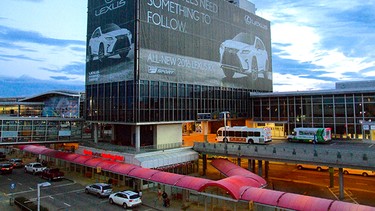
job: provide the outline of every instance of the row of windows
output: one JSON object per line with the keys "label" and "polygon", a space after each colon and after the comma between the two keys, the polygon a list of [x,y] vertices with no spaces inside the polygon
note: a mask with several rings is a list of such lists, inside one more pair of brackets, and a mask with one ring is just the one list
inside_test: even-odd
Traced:
{"label": "row of windows", "polygon": [[255,121],[271,121],[276,122],[278,121],[287,122],[287,130],[289,134],[295,127],[329,127],[333,129],[333,134],[341,136],[348,134],[353,134],[354,139],[362,134],[362,121],[375,121],[375,94],[369,93],[363,93],[361,94],[343,94],[337,95],[333,94],[316,96],[300,97],[302,96],[280,97],[269,97],[253,99],[252,104],[253,112]]}
{"label": "row of windows", "polygon": [[[242,131],[218,131],[218,135],[221,136],[238,137],[260,137],[261,135],[261,133],[256,131],[240,132]],[[224,134],[226,133],[227,135]]]}
{"label": "row of windows", "polygon": [[142,80],[139,84],[139,90],[130,87],[135,87],[134,81],[126,81],[95,85],[90,85],[86,87],[86,119],[94,121],[114,121],[137,122],[162,121],[178,121],[195,120],[197,113],[210,113],[224,111],[228,111],[242,117],[249,117],[250,103],[248,94],[250,90],[186,84]]}
{"label": "row of windows", "polygon": [[[302,104],[300,102],[301,97],[294,97],[270,98],[254,99],[252,105],[253,103],[253,112],[255,118],[260,118],[264,121],[268,121],[269,119],[273,119],[278,118],[282,119],[286,117],[297,117],[304,118],[311,117],[315,118],[328,117],[346,117],[344,118],[359,117],[368,120],[375,117],[375,102],[369,103],[371,102],[364,103],[365,101],[370,99],[367,95],[363,95],[359,94],[359,96],[351,94],[353,95],[344,95],[347,97],[344,99],[356,99],[359,101],[355,103],[352,102],[343,104],[324,103],[320,102],[316,103]],[[318,97],[323,100],[327,97],[323,96]],[[329,98],[336,99],[332,94]],[[269,102],[279,102],[276,104],[272,104]]]}

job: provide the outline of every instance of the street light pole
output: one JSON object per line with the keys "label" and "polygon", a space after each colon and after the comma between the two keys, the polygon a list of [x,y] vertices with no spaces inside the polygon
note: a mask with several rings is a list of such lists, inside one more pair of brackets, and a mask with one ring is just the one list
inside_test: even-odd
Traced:
{"label": "street light pole", "polygon": [[220,112],[223,114],[224,118],[224,142],[225,146],[224,144],[225,153],[227,154],[227,142],[228,142],[227,138],[227,134],[226,125],[227,121],[226,120],[227,114],[229,114],[229,112],[227,111],[223,111],[225,112]]}
{"label": "street light pole", "polygon": [[47,182],[43,182],[45,183],[38,183],[37,186],[37,211],[40,211],[40,187],[46,187],[51,185],[51,183]]}

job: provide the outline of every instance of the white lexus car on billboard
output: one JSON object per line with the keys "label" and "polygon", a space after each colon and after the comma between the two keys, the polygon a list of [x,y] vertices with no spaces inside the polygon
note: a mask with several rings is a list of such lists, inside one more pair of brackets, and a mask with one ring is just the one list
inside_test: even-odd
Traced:
{"label": "white lexus car on billboard", "polygon": [[94,60],[98,60],[103,61],[104,58],[107,58],[118,54],[121,58],[125,58],[128,54],[131,49],[131,42],[132,36],[131,32],[127,29],[121,28],[117,25],[113,23],[109,23],[102,27],[97,27],[94,31],[89,41],[87,52],[87,56],[89,61]]}
{"label": "white lexus car on billboard", "polygon": [[246,33],[240,33],[230,40],[226,40],[221,44],[220,49],[220,65],[224,73],[227,78],[232,78],[235,72],[250,76],[254,80],[259,78],[263,78],[271,80],[272,77],[269,68],[268,54],[266,50],[263,41],[259,37]]}

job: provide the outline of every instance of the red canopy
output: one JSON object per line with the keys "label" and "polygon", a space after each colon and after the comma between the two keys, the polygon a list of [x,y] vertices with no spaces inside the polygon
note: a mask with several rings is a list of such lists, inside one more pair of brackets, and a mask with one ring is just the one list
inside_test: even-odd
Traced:
{"label": "red canopy", "polygon": [[94,168],[98,166],[97,165],[107,160],[100,158],[91,158],[87,160],[84,162],[84,164],[85,166],[92,167]]}
{"label": "red canopy", "polygon": [[109,170],[110,171],[114,173],[122,174],[127,175],[132,171],[138,168],[142,168],[141,167],[129,164],[123,163],[118,164],[120,165],[115,165],[110,167]]}
{"label": "red canopy", "polygon": [[71,162],[81,165],[84,165],[86,161],[92,158],[91,156],[80,155],[73,160]]}
{"label": "red canopy", "polygon": [[116,165],[121,165],[123,164],[115,161],[107,160],[105,160],[105,161],[98,163],[96,167],[99,167],[104,170],[109,171],[110,171],[110,169]]}
{"label": "red canopy", "polygon": [[142,179],[150,180],[151,177],[155,174],[160,172],[161,171],[145,168],[144,168],[138,167],[140,168],[135,169],[128,173],[130,174],[127,175],[134,177]]}
{"label": "red canopy", "polygon": [[24,149],[22,150],[27,151],[34,154],[43,154],[43,151],[47,151],[52,150],[43,146],[31,145],[27,145],[29,146],[24,147]]}
{"label": "red canopy", "polygon": [[290,193],[284,193],[280,198],[278,203],[278,207],[281,207],[290,209],[294,210],[315,211],[325,211],[329,210],[330,206],[333,201],[329,199],[320,198],[302,195]]}
{"label": "red canopy", "polygon": [[79,154],[71,153],[67,153],[61,152],[56,154],[55,153],[55,158],[60,159],[61,159],[71,162],[76,158],[80,156]]}
{"label": "red canopy", "polygon": [[245,187],[247,188],[242,191],[241,199],[248,201],[253,201],[259,203],[273,206],[277,206],[279,198],[284,194],[286,193],[284,192],[264,189],[251,187]]}
{"label": "red canopy", "polygon": [[373,207],[357,204],[340,201],[334,201],[331,206],[329,210],[332,211],[374,211],[375,209],[375,207]]}
{"label": "red canopy", "polygon": [[252,178],[254,180],[258,183],[258,187],[263,187],[267,185],[267,181],[263,178],[233,163],[228,160],[224,159],[214,159],[213,161],[212,159],[211,165],[217,169],[223,174],[226,176],[230,177],[233,176],[240,175],[244,177]]}
{"label": "red canopy", "polygon": [[151,176],[150,180],[161,183],[171,185],[173,186],[176,183],[182,178],[186,176],[184,175],[177,174],[166,172],[161,171],[157,173],[156,173]]}
{"label": "red canopy", "polygon": [[190,176],[187,176],[183,177],[175,183],[175,186],[187,189],[196,190],[194,191],[199,191],[203,186],[212,181],[212,180]]}

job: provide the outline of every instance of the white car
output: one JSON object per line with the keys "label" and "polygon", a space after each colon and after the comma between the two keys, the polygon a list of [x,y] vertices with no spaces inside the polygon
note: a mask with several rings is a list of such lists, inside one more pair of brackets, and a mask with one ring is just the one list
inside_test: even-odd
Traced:
{"label": "white car", "polygon": [[320,166],[308,164],[297,164],[297,167],[299,170],[304,169],[311,169],[319,171],[328,171],[329,169],[329,167],[325,166]]}
{"label": "white car", "polygon": [[122,191],[111,194],[109,197],[109,203],[112,204],[116,204],[122,206],[126,209],[130,207],[133,207],[141,204],[142,202],[140,197],[138,193],[131,191]]}
{"label": "white car", "polygon": [[35,174],[40,173],[45,169],[47,168],[40,163],[38,162],[34,162],[32,163],[26,164],[24,167],[24,172],[29,173],[31,173],[35,175]]}
{"label": "white car", "polygon": [[224,41],[220,47],[220,65],[224,73],[227,78],[232,78],[235,72],[250,76],[254,80],[259,78],[263,78],[271,80],[272,78],[271,72],[269,68],[268,54],[266,50],[265,46],[262,40],[257,36],[246,33],[241,33],[237,35],[232,39]]}
{"label": "white car", "polygon": [[367,176],[375,176],[375,171],[365,170],[357,169],[343,168],[343,173],[346,174],[361,175],[366,177]]}
{"label": "white car", "polygon": [[125,58],[128,54],[131,49],[131,42],[132,36],[131,32],[127,29],[121,28],[117,25],[113,23],[104,25],[103,27],[97,27],[94,31],[89,41],[87,51],[87,55],[88,61],[94,60],[98,60],[103,61],[104,58],[106,58],[117,55],[120,55],[121,58]]}

